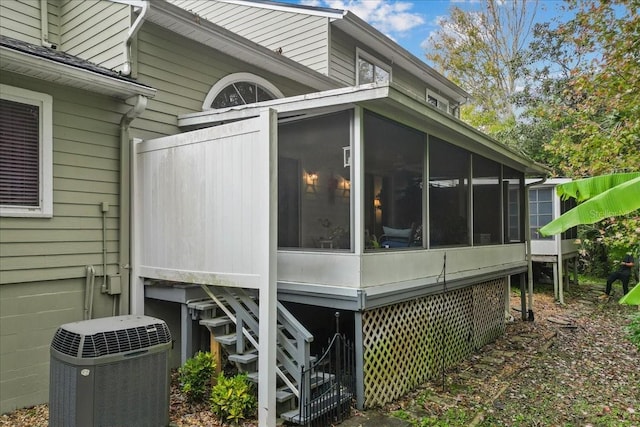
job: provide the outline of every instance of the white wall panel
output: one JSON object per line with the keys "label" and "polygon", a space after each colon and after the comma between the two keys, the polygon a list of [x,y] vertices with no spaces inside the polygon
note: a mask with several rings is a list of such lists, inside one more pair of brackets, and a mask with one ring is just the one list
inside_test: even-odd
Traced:
{"label": "white wall panel", "polygon": [[258,287],[266,248],[268,244],[270,189],[269,177],[270,159],[265,147],[270,141],[269,121],[257,118],[220,126],[147,141],[138,144],[138,202],[135,221],[140,229],[139,275],[144,277],[233,286]]}

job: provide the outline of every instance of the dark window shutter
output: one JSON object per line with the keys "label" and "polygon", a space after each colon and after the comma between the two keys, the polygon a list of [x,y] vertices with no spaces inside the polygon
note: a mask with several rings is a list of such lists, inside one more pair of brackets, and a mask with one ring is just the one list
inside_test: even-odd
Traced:
{"label": "dark window shutter", "polygon": [[39,206],[39,110],[38,106],[0,99],[0,205],[17,206]]}

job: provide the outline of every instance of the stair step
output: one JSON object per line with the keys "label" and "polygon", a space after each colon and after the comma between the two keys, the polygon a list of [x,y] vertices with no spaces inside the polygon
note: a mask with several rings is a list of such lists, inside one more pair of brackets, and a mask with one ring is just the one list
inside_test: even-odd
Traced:
{"label": "stair step", "polygon": [[[251,372],[247,372],[247,379],[251,382],[258,384],[259,380],[259,374],[256,370]],[[288,376],[289,376],[282,366],[278,366],[283,373]]]}
{"label": "stair step", "polygon": [[255,351],[251,352],[242,354],[233,354],[228,356],[228,360],[230,361],[239,363],[244,364],[248,364],[258,360],[258,353]]}
{"label": "stair step", "polygon": [[335,391],[316,399],[311,403],[310,412],[308,415],[301,417],[299,408],[280,414],[280,417],[285,420],[300,425],[306,425],[315,419],[328,412],[349,401],[353,397],[351,393],[343,389],[340,396],[340,402],[338,402],[337,395]]}
{"label": "stair step", "polygon": [[279,403],[283,403],[295,397],[295,395],[291,390],[291,389],[286,386],[279,388],[276,391],[276,401]]}
{"label": "stair step", "polygon": [[233,324],[232,320],[227,316],[221,316],[221,317],[201,319],[199,322],[199,324],[207,327],[214,328],[220,327],[228,325]]}
{"label": "stair step", "polygon": [[216,308],[217,308],[217,304],[213,301],[210,299],[205,299],[207,300],[192,301],[187,304],[188,308],[195,309],[193,310],[203,311],[210,310]]}
{"label": "stair step", "polygon": [[332,380],[335,376],[334,374],[330,374],[317,372],[310,378],[310,385],[311,389],[313,389],[328,382]]}
{"label": "stair step", "polygon": [[258,372],[256,371],[252,372],[247,373],[247,379],[252,382],[256,384],[258,383]]}
{"label": "stair step", "polygon": [[215,340],[220,343],[224,345],[235,345],[236,341],[237,341],[237,337],[235,333],[232,334],[224,335],[214,337]]}

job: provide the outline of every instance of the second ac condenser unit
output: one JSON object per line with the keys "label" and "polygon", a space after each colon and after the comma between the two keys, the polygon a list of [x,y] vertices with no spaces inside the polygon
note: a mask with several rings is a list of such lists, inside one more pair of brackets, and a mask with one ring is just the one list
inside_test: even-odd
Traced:
{"label": "second ac condenser unit", "polygon": [[49,427],[107,427],[154,427],[167,426],[169,422],[169,351],[171,347],[171,335],[164,321],[151,317],[130,315],[80,321],[63,325],[56,332],[51,345],[49,409]]}

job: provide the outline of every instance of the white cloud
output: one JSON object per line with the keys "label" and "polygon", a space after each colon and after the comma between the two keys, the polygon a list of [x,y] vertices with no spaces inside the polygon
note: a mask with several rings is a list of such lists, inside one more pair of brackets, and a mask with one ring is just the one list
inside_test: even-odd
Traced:
{"label": "white cloud", "polygon": [[[423,24],[425,20],[421,14],[412,12],[413,3],[404,1],[366,0],[322,0],[315,6],[325,6],[330,8],[346,10],[350,11],[379,30],[392,38],[401,36],[411,30]],[[306,3],[313,0],[300,0]]]}
{"label": "white cloud", "polygon": [[320,0],[300,0],[300,4],[305,6],[320,7],[321,5],[321,4]]}

